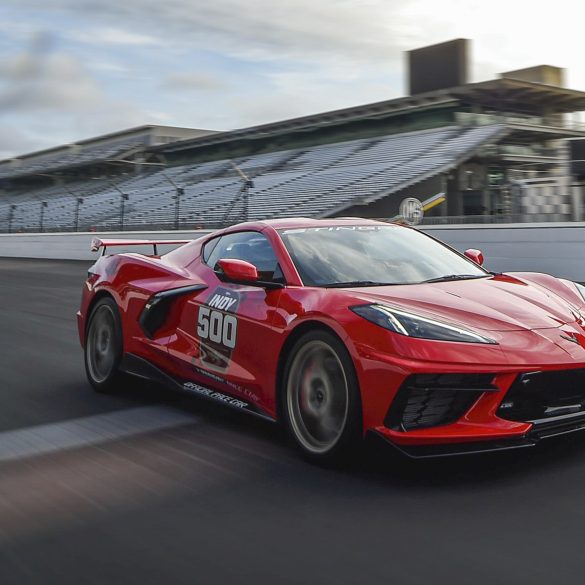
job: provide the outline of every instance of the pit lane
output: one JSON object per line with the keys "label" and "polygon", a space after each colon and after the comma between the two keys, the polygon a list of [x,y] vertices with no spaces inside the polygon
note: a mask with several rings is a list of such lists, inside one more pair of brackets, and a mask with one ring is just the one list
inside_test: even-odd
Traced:
{"label": "pit lane", "polygon": [[398,583],[578,583],[585,564],[581,543],[585,513],[585,436],[573,435],[515,453],[432,461],[409,462],[382,444],[371,441],[360,460],[340,469],[322,469],[303,462],[286,444],[277,427],[203,401],[135,383],[119,396],[98,396],[87,385],[74,321],[87,262],[0,259],[0,584],[267,583],[281,584],[389,582]]}

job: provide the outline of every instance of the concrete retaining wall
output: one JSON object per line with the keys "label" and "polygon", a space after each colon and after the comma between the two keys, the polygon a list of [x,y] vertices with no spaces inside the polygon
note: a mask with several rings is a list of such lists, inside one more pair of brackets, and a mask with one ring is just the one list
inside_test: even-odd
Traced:
{"label": "concrete retaining wall", "polygon": [[[9,257],[88,260],[96,259],[98,254],[90,251],[90,244],[93,238],[112,239],[195,239],[208,232],[204,231],[174,231],[170,232],[125,232],[91,233],[93,232],[42,234],[0,234],[0,257]],[[152,247],[136,247],[131,250],[142,253],[152,253]],[[163,253],[173,248],[159,245],[159,253]],[[120,250],[128,251],[129,250],[120,248]]]}
{"label": "concrete retaining wall", "polygon": [[484,254],[486,268],[496,271],[532,271],[549,273],[555,276],[585,282],[585,223],[574,223],[544,224],[472,225],[466,226],[424,226],[424,231],[461,251],[470,248],[480,249]]}
{"label": "concrete retaining wall", "polygon": [[[440,226],[423,226],[423,230],[461,251],[471,247],[484,251],[486,268],[496,271],[540,271],[585,283],[585,223],[564,223],[560,224],[531,224]],[[96,254],[89,251],[90,242],[95,237],[133,239],[194,239],[207,232],[201,231],[173,231],[169,232],[127,232],[102,234],[90,233],[28,234],[0,234],[0,257],[12,257],[91,260],[97,258]],[[151,248],[135,248],[134,251],[150,253]],[[165,252],[169,248],[160,247],[160,252]]]}

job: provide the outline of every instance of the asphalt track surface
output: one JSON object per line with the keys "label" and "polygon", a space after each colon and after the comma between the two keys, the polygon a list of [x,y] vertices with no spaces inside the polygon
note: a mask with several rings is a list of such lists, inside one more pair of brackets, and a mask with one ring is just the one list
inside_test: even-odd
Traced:
{"label": "asphalt track surface", "polygon": [[277,426],[158,388],[133,385],[118,396],[98,396],[86,384],[74,318],[87,263],[0,259],[0,584],[258,584],[465,583],[565,585],[584,582],[585,566],[585,436],[576,435],[550,441],[534,449],[505,454],[420,462],[407,461],[376,441],[368,443],[360,459],[340,469],[323,469],[304,463],[288,445]]}

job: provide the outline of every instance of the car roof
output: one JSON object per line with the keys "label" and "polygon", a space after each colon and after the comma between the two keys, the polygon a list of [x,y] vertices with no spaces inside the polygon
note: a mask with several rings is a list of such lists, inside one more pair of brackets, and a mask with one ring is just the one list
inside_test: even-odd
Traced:
{"label": "car roof", "polygon": [[281,229],[304,228],[326,226],[361,225],[388,225],[387,223],[370,219],[359,218],[357,217],[314,219],[314,218],[295,217],[290,218],[284,218],[237,224],[227,229],[230,231],[239,231],[243,229],[261,229],[262,227],[269,226],[276,230]]}

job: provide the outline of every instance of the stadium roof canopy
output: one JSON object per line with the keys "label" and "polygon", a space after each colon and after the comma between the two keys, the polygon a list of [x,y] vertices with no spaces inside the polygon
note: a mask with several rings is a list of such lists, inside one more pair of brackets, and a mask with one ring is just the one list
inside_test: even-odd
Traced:
{"label": "stadium roof canopy", "polygon": [[458,87],[448,90],[444,90],[460,100],[492,107],[496,110],[506,110],[517,111],[544,108],[550,113],[567,113],[585,110],[585,92],[561,87],[507,78],[502,78]]}
{"label": "stadium roof canopy", "polygon": [[241,139],[248,139],[287,133],[293,131],[310,131],[318,128],[346,123],[352,121],[383,118],[393,115],[452,105],[473,104],[491,108],[496,112],[521,112],[537,115],[574,112],[585,110],[585,92],[533,82],[506,78],[502,78],[388,100],[301,117],[193,138],[160,147],[155,149],[170,153]]}
{"label": "stadium roof canopy", "polygon": [[78,141],[72,144],[61,145],[43,150],[25,154],[0,161],[0,178],[21,176],[104,162],[117,162],[147,147],[184,139],[190,137],[201,136],[213,133],[213,131],[196,129],[154,125],[143,125]]}
{"label": "stadium roof canopy", "polygon": [[460,123],[453,113],[461,113],[468,117],[476,112],[489,115],[494,119],[477,123],[504,123],[515,130],[514,137],[519,142],[530,143],[546,134],[547,139],[585,136],[582,129],[569,127],[559,118],[555,120],[551,115],[585,110],[585,92],[536,82],[504,77],[499,79],[435,90],[424,93],[234,130],[217,132],[205,130],[146,125],[96,137],[75,143],[28,154],[0,162],[0,180],[38,181],[65,174],[73,176],[89,172],[99,175],[104,171],[118,173],[120,168],[128,170],[130,164],[174,165],[189,162],[234,158],[272,150],[280,150],[363,137],[405,132]]}

